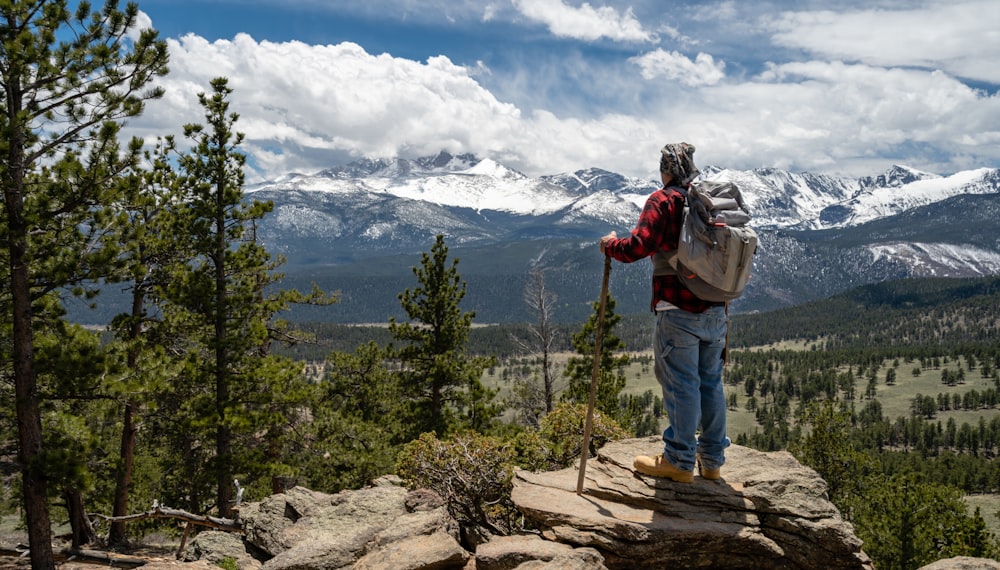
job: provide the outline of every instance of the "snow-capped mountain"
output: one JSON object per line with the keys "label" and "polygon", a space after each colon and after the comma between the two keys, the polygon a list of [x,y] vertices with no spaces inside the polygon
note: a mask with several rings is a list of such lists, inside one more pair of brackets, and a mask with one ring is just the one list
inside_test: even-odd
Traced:
{"label": "snow-capped mountain", "polygon": [[[469,282],[470,300],[486,320],[515,320],[523,311],[520,295],[525,274],[532,263],[552,268],[556,290],[576,319],[596,294],[591,288],[602,263],[595,242],[611,229],[622,235],[630,231],[648,195],[659,187],[658,181],[637,179],[595,168],[534,179],[488,158],[443,153],[422,159],[361,160],[310,175],[294,174],[246,188],[248,198],[274,201],[275,210],[260,223],[259,234],[270,251],[286,256],[288,279],[317,279],[324,288],[344,291],[346,320],[382,320],[398,306],[395,295],[412,284],[412,268],[437,234],[444,234],[451,250],[462,260],[461,275]],[[983,168],[942,176],[897,165],[882,175],[853,179],[769,169],[742,171],[712,167],[704,168],[701,178],[731,180],[741,188],[762,239],[750,288],[736,306],[741,310],[773,308],[834,294],[850,287],[891,278],[915,276],[967,276],[1000,274],[1000,169]],[[621,313],[643,310],[648,300],[648,263],[638,263],[618,268],[612,280]],[[353,311],[351,304],[375,306],[375,313]]]}
{"label": "snow-capped mountain", "polygon": [[859,179],[838,178],[807,173],[798,174],[774,169],[758,169],[750,171],[740,171],[712,169],[701,177],[732,181],[740,187],[754,216],[755,226],[773,228],[825,229],[852,226],[887,217],[957,195],[997,193],[1000,188],[1000,170],[984,168],[961,172],[945,177],[896,165],[883,175]]}
{"label": "snow-capped mountain", "polygon": [[444,158],[450,156],[443,153],[434,159],[415,161],[396,159],[389,161],[363,161],[340,168],[325,170],[313,176],[298,176],[256,185],[247,189],[247,193],[267,191],[299,190],[340,194],[369,194],[389,196],[447,207],[466,208],[478,211],[496,211],[519,215],[540,215],[552,213],[571,204],[582,196],[581,192],[575,192],[542,179],[533,179],[489,159],[478,160],[468,155]]}
{"label": "snow-capped mountain", "polygon": [[827,227],[837,227],[855,225],[892,216],[917,207],[934,203],[950,197],[966,194],[983,194],[996,193],[1000,187],[1000,171],[985,168],[957,173],[947,177],[909,171],[913,176],[902,178],[889,178],[889,174],[896,174],[905,169],[897,166],[884,177],[879,177],[874,184],[863,188],[861,192],[846,203],[833,205],[822,212],[820,222]]}
{"label": "snow-capped mountain", "polygon": [[766,168],[744,171],[710,168],[702,173],[701,178],[731,181],[739,187],[753,216],[755,227],[776,228],[806,227],[819,230],[825,225],[820,219],[825,209],[847,201],[860,193],[863,187],[861,181],[806,173],[793,173],[786,171]]}

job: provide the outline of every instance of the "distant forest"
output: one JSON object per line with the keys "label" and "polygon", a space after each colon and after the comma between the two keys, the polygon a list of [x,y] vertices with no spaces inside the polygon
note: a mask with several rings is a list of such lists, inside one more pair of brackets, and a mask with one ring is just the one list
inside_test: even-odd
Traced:
{"label": "distant forest", "polygon": [[[821,340],[825,349],[896,347],[911,349],[934,347],[942,350],[964,344],[997,344],[1000,313],[1000,277],[971,279],[912,279],[892,281],[861,287],[827,299],[764,313],[736,314],[731,317],[730,346],[736,349],[794,340],[814,342]],[[304,360],[323,360],[331,351],[350,352],[371,340],[383,346],[392,340],[386,327],[314,322],[302,322],[297,325],[312,341],[278,349],[285,355]],[[528,323],[473,327],[466,350],[472,354],[492,355],[502,358],[518,356],[528,338]],[[615,332],[629,351],[644,352],[651,346],[653,318],[650,314],[624,315]],[[583,324],[557,324],[557,337],[563,341],[555,350],[572,351],[570,336]]]}
{"label": "distant forest", "polygon": [[[1000,451],[1000,378],[1000,277],[970,279],[911,279],[865,286],[828,299],[766,313],[733,315],[731,322],[731,355],[726,374],[731,410],[753,415],[753,427],[745,433],[731,434],[739,443],[764,450],[784,449],[802,438],[809,404],[836,401],[851,418],[852,436],[861,448],[881,455],[885,470],[916,470],[943,484],[957,486],[967,493],[1000,493],[1000,465],[991,461]],[[352,352],[366,343],[392,344],[387,327],[352,326],[323,323],[302,323],[301,329],[315,336],[314,342],[281,349],[284,355],[304,360],[322,361],[332,352]],[[522,347],[530,345],[528,324],[472,327],[466,349],[470,354],[496,356],[502,364],[528,356]],[[651,315],[626,315],[613,331],[629,353],[646,353],[651,342]],[[935,392],[908,393],[907,377],[934,375]],[[558,325],[556,351],[572,352],[571,337],[581,325]],[[938,421],[938,413],[982,413],[978,422]],[[881,402],[889,397],[906,400],[902,407]],[[937,460],[948,461],[949,469],[936,469]],[[646,403],[654,404],[659,399],[647,394]]]}

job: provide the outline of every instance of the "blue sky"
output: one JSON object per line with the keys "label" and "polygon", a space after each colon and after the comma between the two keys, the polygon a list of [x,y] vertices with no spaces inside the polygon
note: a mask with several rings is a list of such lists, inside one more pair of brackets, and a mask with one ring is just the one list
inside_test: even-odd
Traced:
{"label": "blue sky", "polygon": [[594,166],[634,176],[655,179],[659,148],[666,142],[687,141],[697,145],[696,162],[737,169],[772,167],[847,176],[877,175],[897,163],[940,174],[1000,164],[1000,3],[993,0],[917,1],[883,0],[829,2],[548,0],[139,0],[143,27],[154,27],[170,45],[171,73],[162,80],[167,96],[149,104],[145,116],[130,123],[130,133],[148,137],[179,133],[182,124],[203,118],[196,99],[214,77],[228,76],[251,167],[247,181],[273,178],[289,172],[312,172],[359,157],[424,156],[443,150],[487,156],[530,175],[561,173]]}

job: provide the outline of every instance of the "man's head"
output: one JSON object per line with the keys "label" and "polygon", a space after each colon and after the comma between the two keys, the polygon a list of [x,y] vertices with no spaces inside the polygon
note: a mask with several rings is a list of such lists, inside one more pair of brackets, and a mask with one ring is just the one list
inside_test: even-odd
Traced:
{"label": "man's head", "polygon": [[672,183],[685,188],[700,172],[694,164],[693,157],[696,148],[687,142],[666,144],[661,150],[660,170],[663,174],[672,178]]}

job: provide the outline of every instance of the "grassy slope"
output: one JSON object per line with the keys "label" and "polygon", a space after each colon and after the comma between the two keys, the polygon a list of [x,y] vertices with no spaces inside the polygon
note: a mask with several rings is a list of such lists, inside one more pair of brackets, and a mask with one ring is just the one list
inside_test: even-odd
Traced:
{"label": "grassy slope", "polygon": [[[852,344],[862,345],[879,337],[861,331],[874,325],[876,331],[894,330],[905,319],[922,318],[939,308],[946,314],[967,314],[969,307],[980,307],[973,312],[987,311],[1000,306],[999,278],[969,280],[930,280],[914,281],[912,290],[906,281],[875,285],[802,307],[782,310],[774,314],[743,317],[755,319],[750,337],[765,338],[778,350],[811,350],[819,347],[816,342],[824,332],[832,333]],[[965,383],[948,387],[941,382],[942,371],[966,366],[963,361],[950,361],[938,369],[921,369],[919,375],[912,374],[919,363],[900,361],[896,373],[896,383],[890,387],[885,384],[886,373],[895,362],[887,359],[878,370],[877,396],[886,417],[893,418],[909,415],[911,401],[916,394],[935,397],[939,394],[964,394],[974,389],[981,392],[993,386],[992,379],[983,378],[978,370],[965,370]],[[742,433],[752,433],[756,427],[754,415],[744,409],[746,398],[742,385],[726,385],[727,398],[734,391],[738,399],[737,409],[728,413],[729,433],[733,438]],[[626,369],[627,392],[641,394],[648,390],[659,395],[659,387],[650,367],[635,362]],[[1000,495],[976,495],[967,497],[970,508],[979,508],[991,531],[1000,537]],[[999,413],[999,409],[972,411],[951,411],[939,413],[934,421],[947,422],[950,417],[960,426],[964,423],[975,425],[982,416],[988,421]],[[787,336],[788,331],[796,331],[809,340]],[[829,315],[841,315],[836,325],[831,324]],[[1000,316],[987,314],[985,320],[997,322]],[[858,393],[864,393],[863,379],[858,381]],[[497,386],[499,374],[486,382]],[[856,405],[860,408],[865,402],[858,400]]]}

